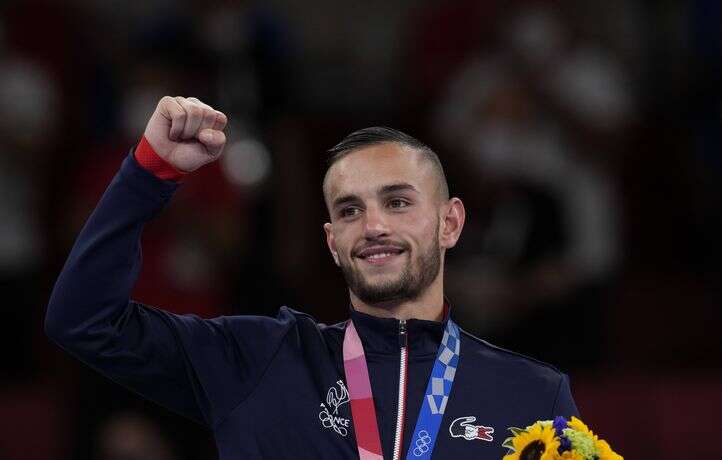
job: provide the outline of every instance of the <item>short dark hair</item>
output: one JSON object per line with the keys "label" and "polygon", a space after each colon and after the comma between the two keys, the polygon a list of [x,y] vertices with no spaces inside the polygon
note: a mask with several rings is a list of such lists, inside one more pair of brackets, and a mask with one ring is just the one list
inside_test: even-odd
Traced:
{"label": "short dark hair", "polygon": [[387,127],[369,127],[355,131],[348,135],[332,148],[327,151],[327,164],[326,175],[333,164],[350,153],[359,149],[370,146],[385,143],[394,143],[409,147],[421,153],[432,165],[438,177],[439,183],[439,190],[443,199],[449,199],[449,194],[448,185],[441,161],[436,153],[428,146],[414,137],[400,131]]}

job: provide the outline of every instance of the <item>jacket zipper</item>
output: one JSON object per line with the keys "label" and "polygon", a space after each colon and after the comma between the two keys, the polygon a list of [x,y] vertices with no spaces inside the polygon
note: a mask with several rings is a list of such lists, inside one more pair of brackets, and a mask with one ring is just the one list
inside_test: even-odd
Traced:
{"label": "jacket zipper", "polygon": [[408,358],[408,339],[406,327],[406,320],[400,320],[399,325],[400,364],[398,400],[398,406],[396,430],[394,441],[393,460],[400,460],[402,446],[406,405],[406,389]]}

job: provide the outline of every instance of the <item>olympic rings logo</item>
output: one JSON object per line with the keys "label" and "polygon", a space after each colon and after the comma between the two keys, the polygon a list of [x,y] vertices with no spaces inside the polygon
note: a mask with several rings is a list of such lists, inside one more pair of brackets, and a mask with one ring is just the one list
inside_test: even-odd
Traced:
{"label": "olympic rings logo", "polygon": [[413,451],[413,452],[416,457],[420,457],[429,451],[432,440],[429,434],[426,430],[422,430],[418,432],[418,437],[415,442],[416,446]]}

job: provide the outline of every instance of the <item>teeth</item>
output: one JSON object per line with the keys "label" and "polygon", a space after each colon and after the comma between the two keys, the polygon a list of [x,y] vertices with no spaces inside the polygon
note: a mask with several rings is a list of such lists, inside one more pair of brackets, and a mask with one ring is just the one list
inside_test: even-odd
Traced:
{"label": "teeth", "polygon": [[367,257],[369,259],[378,259],[391,256],[393,254],[391,253],[377,253],[379,254],[374,254]]}

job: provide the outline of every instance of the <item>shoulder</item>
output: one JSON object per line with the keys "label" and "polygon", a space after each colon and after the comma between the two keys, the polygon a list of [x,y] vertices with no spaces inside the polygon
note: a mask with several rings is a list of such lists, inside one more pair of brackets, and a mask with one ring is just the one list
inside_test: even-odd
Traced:
{"label": "shoulder", "polygon": [[329,331],[332,334],[338,330],[343,331],[343,322],[336,325],[327,325],[318,321],[316,318],[309,314],[283,305],[279,310],[275,318],[269,317],[235,317],[238,318],[254,318],[253,320],[276,328],[280,327],[287,331],[293,330],[297,334],[308,337],[326,335]]}
{"label": "shoulder", "polygon": [[320,322],[310,314],[286,306],[282,306],[275,317],[264,316],[241,315],[220,317],[210,321],[220,325],[224,325],[233,330],[245,330],[250,326],[270,331],[272,330],[295,331],[294,333],[306,336],[314,335],[333,336],[342,335],[345,327],[345,322],[329,325]]}
{"label": "shoulder", "polygon": [[[220,316],[206,321],[216,325],[233,327],[238,326],[242,327],[247,324],[275,326],[285,327],[292,326],[298,322],[315,323],[315,321],[310,315],[293,309],[286,306],[282,306],[275,317],[260,315],[248,315],[244,314],[238,315]],[[184,315],[188,318],[198,318],[193,315]]]}
{"label": "shoulder", "polygon": [[209,319],[205,319],[193,314],[177,315],[153,308],[151,311],[155,311],[174,326],[182,334],[189,334],[196,337],[223,335],[244,336],[252,336],[265,335],[270,336],[281,335],[296,327],[300,323],[315,324],[315,320],[308,315],[284,306],[279,309],[275,317],[259,315],[233,315],[221,316]]}
{"label": "shoulder", "polygon": [[475,367],[477,366],[485,372],[492,372],[499,376],[505,376],[517,381],[538,384],[543,383],[554,386],[559,385],[564,378],[564,374],[554,366],[539,360],[492,344],[460,328],[462,340],[462,359],[470,359]]}

